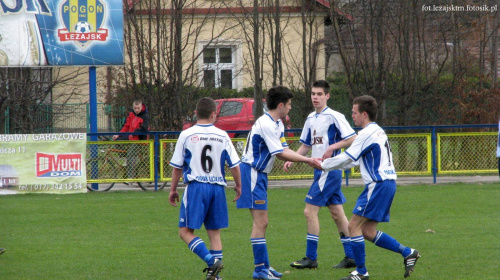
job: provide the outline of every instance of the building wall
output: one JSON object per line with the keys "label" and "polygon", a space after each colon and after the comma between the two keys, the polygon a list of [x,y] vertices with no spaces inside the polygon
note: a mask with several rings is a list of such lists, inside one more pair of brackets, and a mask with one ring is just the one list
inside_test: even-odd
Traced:
{"label": "building wall", "polygon": [[[226,45],[234,47],[233,60],[236,77],[232,87],[240,90],[244,88],[253,87],[254,83],[252,58],[253,52],[251,39],[253,35],[248,17],[252,16],[241,12],[252,7],[254,1],[247,1],[244,7],[233,7],[228,10],[235,2],[225,1],[193,1],[197,6],[186,7],[185,11],[189,14],[184,14],[183,35],[185,46],[183,53],[183,66],[185,70],[194,60],[195,66],[193,85],[202,85],[203,75],[202,69],[203,65],[202,57],[195,59],[207,44],[213,46],[222,46]],[[300,13],[300,6],[294,1],[287,1],[283,6],[280,24],[283,31],[283,69],[284,85],[293,88],[304,89],[303,74],[304,68],[303,64],[302,35],[302,19]],[[312,44],[316,50],[307,48],[306,57],[316,52],[316,70],[314,74],[317,79],[325,79],[325,58],[323,38],[324,34],[324,26],[323,22],[327,12],[325,7],[321,12],[317,13],[315,18],[311,20],[313,27],[313,34],[307,34],[308,43]],[[75,89],[79,94],[73,96],[66,102],[71,103],[85,103],[89,101],[88,68],[69,67],[61,69],[61,73],[82,72],[74,80],[74,85],[79,85],[76,89],[66,83],[53,89],[53,95],[56,96]],[[264,89],[271,87],[273,82],[271,48],[272,39],[270,33],[263,33],[260,38],[261,54],[263,84]],[[98,102],[105,102],[107,89],[106,76],[106,67],[97,67],[97,87]],[[163,30],[170,28],[171,13],[169,4],[165,4],[160,16]],[[113,67],[114,73],[124,73],[130,63],[128,55],[125,55],[125,67]],[[147,35],[147,25],[148,14],[140,15],[143,21],[142,28]],[[151,38],[152,50],[156,49],[156,34],[166,34],[154,31]],[[215,5],[220,9],[226,7],[223,13],[206,14],[208,10],[214,11]],[[149,2],[141,1],[134,9],[138,10],[142,7],[147,6]],[[133,56],[135,66],[137,64],[137,52]],[[165,63],[164,58],[159,57],[160,63]],[[82,114],[81,118],[82,122],[86,121]],[[310,64],[306,68],[310,70]]]}

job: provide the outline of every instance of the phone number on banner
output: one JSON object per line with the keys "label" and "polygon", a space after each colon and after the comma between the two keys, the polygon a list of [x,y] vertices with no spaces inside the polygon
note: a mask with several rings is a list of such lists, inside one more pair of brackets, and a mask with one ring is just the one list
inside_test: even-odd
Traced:
{"label": "phone number on banner", "polygon": [[80,190],[86,187],[81,183],[63,183],[61,184],[34,184],[20,185],[19,187],[19,191],[40,191],[59,190]]}

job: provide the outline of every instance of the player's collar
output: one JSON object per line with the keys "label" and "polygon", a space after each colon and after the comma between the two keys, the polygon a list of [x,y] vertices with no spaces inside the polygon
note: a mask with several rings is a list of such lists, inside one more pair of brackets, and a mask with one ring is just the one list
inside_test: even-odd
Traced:
{"label": "player's collar", "polygon": [[326,111],[329,107],[327,105],[322,111],[318,113],[318,112],[315,111],[315,116],[317,116],[322,113]]}
{"label": "player's collar", "polygon": [[206,127],[213,126],[213,124],[195,124],[198,126]]}
{"label": "player's collar", "polygon": [[365,128],[372,124],[376,124],[376,122],[371,122],[367,124],[364,128]]}
{"label": "player's collar", "polygon": [[265,114],[274,122],[278,122],[276,121],[275,121],[273,117],[268,113],[267,112]]}

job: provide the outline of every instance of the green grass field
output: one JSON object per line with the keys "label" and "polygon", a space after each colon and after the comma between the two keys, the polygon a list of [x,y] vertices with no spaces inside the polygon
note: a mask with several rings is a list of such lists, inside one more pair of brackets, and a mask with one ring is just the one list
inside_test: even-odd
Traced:
{"label": "green grass field", "polygon": [[[168,191],[157,193],[135,191],[66,195],[51,195],[35,194],[0,196],[0,246],[8,249],[0,258],[0,279],[205,279],[202,271],[205,264],[195,256],[179,238],[177,224],[179,208],[168,205]],[[390,234],[403,244],[418,249],[422,255],[410,279],[500,279],[500,262],[497,255],[500,251],[500,184],[399,186],[392,208],[390,223],[381,224],[378,229]],[[350,270],[335,270],[330,267],[342,259],[343,252],[335,226],[326,208],[320,212],[321,231],[318,256],[319,266],[317,270],[290,270],[289,263],[303,257],[305,253],[306,224],[303,215],[305,188],[277,188],[270,190],[269,225],[266,237],[272,266],[286,275],[282,279],[338,279],[347,275]],[[248,210],[237,210],[234,203],[229,201],[230,227],[222,231],[225,267],[221,275],[226,280],[250,279],[253,268],[252,248],[249,240],[252,222]],[[400,255],[377,247],[366,241],[367,265],[371,279],[403,279],[403,260]],[[343,188],[348,201],[345,207],[348,218],[361,187]],[[202,229],[198,233],[208,244],[208,238]],[[228,200],[233,200],[234,192],[228,190]],[[429,228],[436,233],[426,232]]]}

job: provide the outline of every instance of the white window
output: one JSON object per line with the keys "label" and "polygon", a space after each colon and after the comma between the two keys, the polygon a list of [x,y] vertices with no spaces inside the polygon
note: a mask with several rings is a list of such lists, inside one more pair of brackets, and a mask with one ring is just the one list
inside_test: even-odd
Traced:
{"label": "white window", "polygon": [[229,42],[221,43],[220,41],[215,44],[211,44],[209,45],[201,43],[199,46],[201,47],[201,79],[203,87],[210,88],[218,88],[241,89],[241,79],[239,61],[239,55],[241,52],[239,48],[239,44],[235,44],[234,42]]}
{"label": "white window", "polygon": [[39,160],[39,171],[44,171],[49,169],[49,158],[47,157],[40,157]]}

